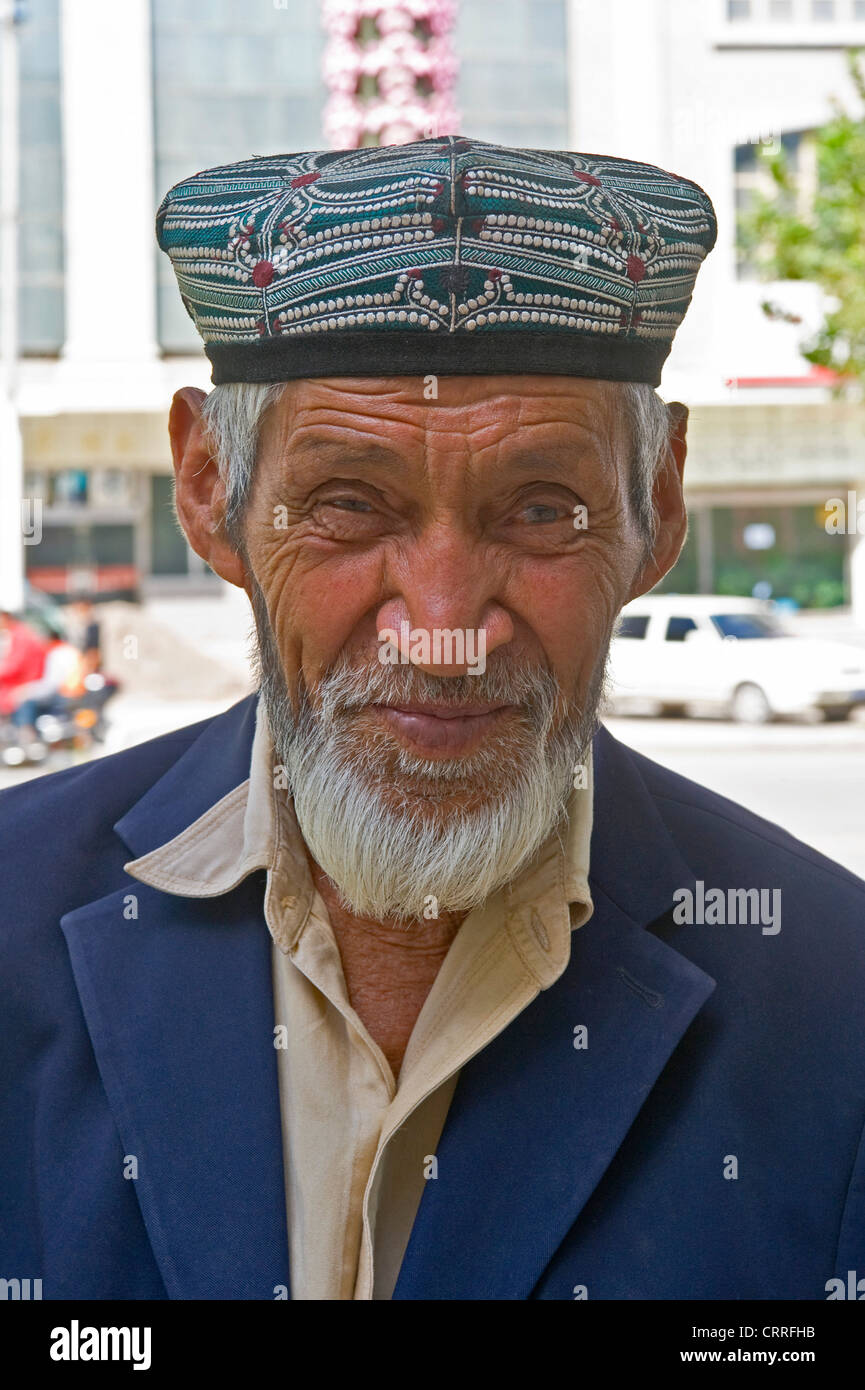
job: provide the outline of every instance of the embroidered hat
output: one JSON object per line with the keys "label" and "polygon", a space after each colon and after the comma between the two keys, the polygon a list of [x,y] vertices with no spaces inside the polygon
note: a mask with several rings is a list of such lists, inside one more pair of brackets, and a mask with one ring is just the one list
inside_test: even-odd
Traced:
{"label": "embroidered hat", "polygon": [[452,374],[547,373],[659,384],[663,364],[691,299],[698,268],[716,241],[717,225],[711,199],[697,184],[651,165],[602,155],[507,147],[450,135],[408,144],[263,156],[203,171],[171,187],[156,217],[157,240],[171,260],[185,306],[205,344],[214,382],[278,382],[296,377]]}

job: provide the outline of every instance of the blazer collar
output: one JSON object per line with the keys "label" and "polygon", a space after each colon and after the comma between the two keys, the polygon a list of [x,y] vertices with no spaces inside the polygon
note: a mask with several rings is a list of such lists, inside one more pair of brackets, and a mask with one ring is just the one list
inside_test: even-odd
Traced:
{"label": "blazer collar", "polygon": [[214,804],[248,778],[258,696],[255,692],[213,719],[173,765],[113,827],[116,832],[136,857],[146,854],[182,831]]}

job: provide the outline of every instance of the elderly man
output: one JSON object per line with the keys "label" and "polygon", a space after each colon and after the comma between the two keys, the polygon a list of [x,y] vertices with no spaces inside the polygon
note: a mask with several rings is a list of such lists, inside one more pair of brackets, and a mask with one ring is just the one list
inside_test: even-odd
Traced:
{"label": "elderly man", "polygon": [[7,1150],[1,1185],[4,1272],[42,1277],[44,1298],[369,1299],[821,1299],[865,1261],[863,985],[861,882],[765,821],[628,751],[596,724],[609,643],[620,608],[671,569],[684,539],[685,407],[664,405],[653,390],[716,230],[711,201],[694,183],[643,163],[445,138],[405,146],[258,158],[194,175],[166,194],[156,225],[213,366],[214,392],[178,391],[169,416],[179,519],[192,546],[221,577],[247,591],[256,621],[260,692],[217,718],[5,796],[0,807],[7,848]]}

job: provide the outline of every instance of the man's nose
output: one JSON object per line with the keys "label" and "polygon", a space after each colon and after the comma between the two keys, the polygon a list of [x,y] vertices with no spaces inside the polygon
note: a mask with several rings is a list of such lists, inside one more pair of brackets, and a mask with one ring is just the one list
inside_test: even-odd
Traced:
{"label": "man's nose", "polygon": [[382,634],[395,634],[400,661],[413,664],[433,675],[452,676],[481,671],[492,652],[514,639],[513,622],[507,610],[493,595],[490,576],[463,545],[448,542],[422,557],[406,557],[405,570],[389,579],[390,596],[377,611],[378,640],[394,642],[394,636],[383,638]]}

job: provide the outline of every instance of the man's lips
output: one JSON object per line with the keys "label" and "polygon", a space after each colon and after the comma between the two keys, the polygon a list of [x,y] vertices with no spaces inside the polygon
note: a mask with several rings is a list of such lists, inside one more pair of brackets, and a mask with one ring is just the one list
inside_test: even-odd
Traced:
{"label": "man's lips", "polygon": [[429,716],[442,719],[467,718],[478,718],[512,707],[507,705],[490,703],[484,704],[476,703],[460,705],[444,705],[433,702],[421,702],[412,701],[392,705],[376,704],[375,708],[392,710],[404,714]]}
{"label": "man's lips", "polygon": [[502,717],[516,707],[509,705],[482,704],[460,705],[437,705],[433,703],[408,702],[398,705],[374,704],[368,707],[389,727],[412,746],[413,751],[428,754],[464,755],[476,748],[491,729],[495,727]]}

